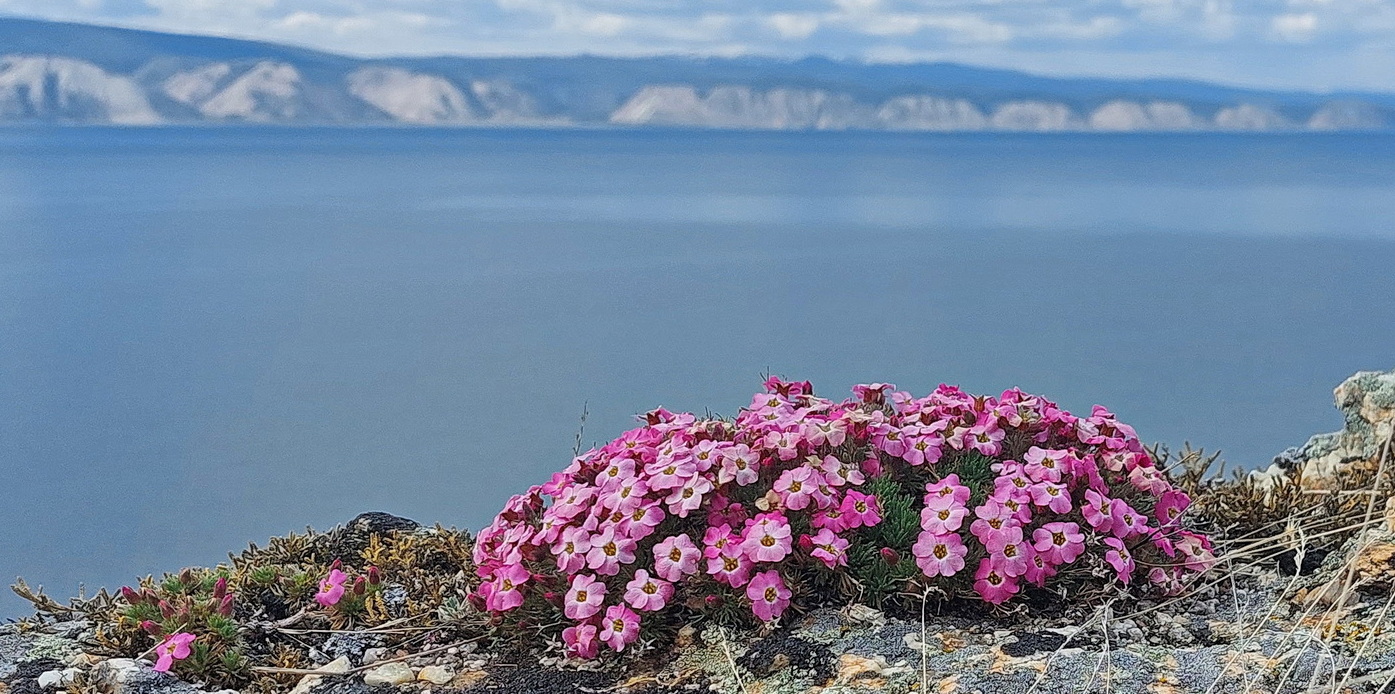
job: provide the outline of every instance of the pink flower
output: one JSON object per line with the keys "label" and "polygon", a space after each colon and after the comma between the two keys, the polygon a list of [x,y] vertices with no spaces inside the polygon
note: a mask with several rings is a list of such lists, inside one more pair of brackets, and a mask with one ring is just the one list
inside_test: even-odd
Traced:
{"label": "pink flower", "polygon": [[964,518],[968,515],[967,509],[961,506],[952,506],[941,508],[926,506],[921,513],[921,525],[922,529],[933,534],[944,534],[956,532],[962,527]]}
{"label": "pink flower", "polygon": [[[1003,543],[1001,547],[991,550],[989,558],[994,569],[1006,576],[1014,578],[1027,573],[1032,552],[1025,543],[1020,541]],[[1019,528],[1019,538],[1021,533]]]}
{"label": "pink flower", "polygon": [[818,480],[814,479],[815,471],[805,465],[784,471],[776,481],[773,488],[780,497],[784,507],[793,510],[801,510],[809,506],[817,489]]}
{"label": "pink flower", "polygon": [[985,601],[995,605],[1003,603],[1018,592],[1019,587],[1015,579],[1005,576],[993,567],[990,559],[984,558],[981,562],[975,574],[974,588]]}
{"label": "pink flower", "polygon": [[1115,500],[1112,505],[1113,527],[1113,532],[1117,537],[1126,538],[1145,533],[1148,529],[1145,517],[1137,512],[1126,503],[1120,500]]}
{"label": "pink flower", "polygon": [[1186,569],[1197,572],[1204,572],[1209,570],[1214,564],[1216,560],[1209,541],[1205,537],[1189,532],[1183,531],[1180,538],[1175,542],[1176,549],[1184,559]]}
{"label": "pink flower", "polygon": [[690,458],[681,460],[661,459],[646,467],[646,472],[649,476],[648,484],[652,490],[667,490],[682,487],[686,481],[697,475],[696,465]]}
{"label": "pink flower", "polygon": [[1033,445],[1023,457],[1025,465],[1024,471],[1034,482],[1060,482],[1070,453],[1063,450],[1046,450]]}
{"label": "pink flower", "polygon": [[620,565],[633,563],[635,559],[636,541],[618,534],[615,526],[610,525],[605,527],[596,535],[591,538],[591,546],[587,555],[587,567],[603,575],[612,576],[618,573]]}
{"label": "pink flower", "polygon": [[833,455],[826,455],[817,466],[824,474],[824,479],[829,485],[841,487],[847,484],[860,485],[865,482],[865,476],[858,465],[843,462]]}
{"label": "pink flower", "polygon": [[1048,482],[1038,482],[1030,488],[1032,501],[1036,506],[1049,508],[1057,513],[1066,514],[1072,509],[1071,499],[1065,485]]}
{"label": "pink flower", "polygon": [[968,487],[961,485],[957,474],[951,474],[938,482],[928,483],[925,488],[927,493],[925,499],[927,506],[933,505],[938,508],[950,505],[965,506],[971,497],[971,491]]}
{"label": "pink flower", "polygon": [[326,578],[320,582],[319,590],[315,596],[315,600],[324,607],[334,606],[341,599],[345,592],[345,583],[348,577],[345,573],[336,568],[331,570]]}
{"label": "pink flower", "polygon": [[1135,563],[1124,541],[1114,537],[1108,537],[1103,540],[1110,549],[1105,552],[1105,561],[1115,569],[1119,580],[1124,583],[1129,583],[1135,568]]}
{"label": "pink flower", "polygon": [[840,506],[843,516],[844,524],[847,528],[872,527],[881,522],[880,509],[878,501],[875,495],[864,494],[855,490],[849,490],[843,500]]}
{"label": "pink flower", "polygon": [[583,623],[563,629],[562,636],[569,656],[585,659],[594,659],[599,653],[598,629],[596,625],[591,623]]}
{"label": "pink flower", "polygon": [[730,526],[724,524],[709,527],[705,532],[703,540],[704,548],[702,552],[704,557],[709,559],[720,555],[727,545],[732,543],[739,544]]}
{"label": "pink flower", "polygon": [[1045,560],[1041,554],[1037,553],[1033,553],[1027,567],[1026,572],[1023,577],[1026,581],[1039,587],[1044,586],[1045,581],[1056,573],[1056,568]]}
{"label": "pink flower", "polygon": [[927,531],[921,533],[912,548],[912,553],[916,558],[916,563],[927,577],[944,576],[948,578],[964,568],[965,564],[964,558],[967,554],[968,549],[957,534],[938,534]]}
{"label": "pink flower", "polygon": [[635,508],[617,524],[617,531],[637,541],[641,540],[654,533],[656,528],[664,519],[666,515],[657,502],[647,502]]}
{"label": "pink flower", "polygon": [[713,485],[705,477],[697,476],[686,481],[681,487],[674,489],[665,501],[670,511],[680,518],[686,518],[688,513],[699,508],[705,494],[713,490]]}
{"label": "pink flower", "polygon": [[803,438],[813,447],[819,447],[825,445],[836,447],[841,445],[846,439],[848,422],[839,417],[835,419],[821,419],[806,421],[803,428]]}
{"label": "pink flower", "polygon": [[549,509],[549,513],[558,520],[565,521],[572,519],[589,509],[590,503],[596,496],[596,492],[594,488],[587,486],[575,485],[568,488],[555,505]]}
{"label": "pink flower", "polygon": [[574,573],[584,568],[587,562],[587,554],[590,549],[590,543],[591,533],[583,528],[579,527],[572,527],[563,531],[559,542],[553,545],[551,551],[555,555],[558,568],[565,573]]}
{"label": "pink flower", "polygon": [[996,416],[988,414],[982,414],[975,425],[969,429],[964,438],[968,448],[973,448],[986,456],[993,457],[999,455],[1002,441],[1005,437],[1005,433],[999,426]]}
{"label": "pink flower", "polygon": [[811,525],[815,528],[826,528],[836,533],[846,530],[847,528],[843,514],[839,507],[835,505],[830,505],[829,507],[821,510],[814,514],[811,519]]}
{"label": "pink flower", "polygon": [[929,427],[913,427],[903,429],[903,434],[906,438],[905,451],[902,456],[910,465],[934,464],[941,459],[942,453],[943,439]]}
{"label": "pink flower", "polygon": [[765,448],[775,450],[778,458],[783,461],[788,461],[797,458],[799,454],[799,447],[802,442],[802,436],[799,432],[783,431],[778,431],[769,433],[764,442]]}
{"label": "pink flower", "polygon": [[717,556],[707,558],[707,573],[719,581],[735,588],[743,586],[749,579],[749,575],[752,565],[746,554],[738,543],[732,542],[725,545]]}
{"label": "pink flower", "polygon": [[564,614],[569,618],[577,620],[584,620],[596,614],[600,611],[607,590],[605,584],[586,574],[578,574],[573,577],[568,591],[565,597]]}
{"label": "pink flower", "polygon": [[644,503],[645,497],[649,490],[648,485],[642,478],[629,478],[616,483],[601,495],[599,502],[612,511],[627,514]]}
{"label": "pink flower", "polygon": [[723,451],[721,459],[721,467],[718,472],[718,481],[723,484],[734,482],[739,486],[745,486],[756,482],[759,476],[759,454],[752,450],[746,444],[739,444]]}
{"label": "pink flower", "polygon": [[900,427],[884,422],[875,422],[868,426],[868,431],[871,435],[873,446],[878,450],[894,458],[900,458],[904,456],[907,446]]}
{"label": "pink flower", "polygon": [[1087,503],[1081,510],[1082,514],[1089,525],[1098,532],[1109,533],[1113,531],[1115,520],[1113,509],[1114,500],[1108,498],[1092,489],[1085,491]]}
{"label": "pink flower", "polygon": [[669,581],[680,581],[685,575],[695,575],[698,571],[698,562],[702,554],[686,533],[667,538],[656,545],[653,550],[655,558],[655,572],[661,577]]}
{"label": "pink flower", "polygon": [[183,632],[168,635],[156,648],[157,660],[153,669],[158,672],[169,672],[175,660],[182,660],[188,658],[191,653],[191,645],[197,638],[194,634]]}
{"label": "pink flower", "polygon": [[1154,509],[1155,516],[1161,527],[1166,528],[1176,526],[1180,521],[1181,517],[1189,507],[1191,502],[1190,497],[1183,492],[1172,490],[1163,493]]}
{"label": "pink flower", "polygon": [[616,651],[623,651],[625,646],[637,640],[639,635],[640,619],[638,615],[625,605],[611,605],[606,611],[602,625],[600,638]]}
{"label": "pink flower", "polygon": [[760,573],[753,577],[746,589],[747,596],[752,602],[752,609],[756,616],[767,622],[778,618],[790,604],[791,591],[787,588],[778,572],[773,570],[769,570]]}
{"label": "pink flower", "polygon": [[528,570],[520,564],[513,564],[505,567],[496,576],[493,582],[493,590],[488,607],[490,611],[501,612],[513,609],[521,605],[525,601],[521,590],[522,586],[530,580],[531,576]]}
{"label": "pink flower", "polygon": [[1045,524],[1033,532],[1034,548],[1049,564],[1056,565],[1072,563],[1085,551],[1084,536],[1081,532],[1079,525],[1073,522],[1054,522]]}
{"label": "pink flower", "polygon": [[667,581],[651,577],[646,569],[638,569],[633,579],[626,586],[625,600],[636,609],[643,611],[656,611],[662,609],[673,595],[674,587]]}
{"label": "pink flower", "polygon": [[618,458],[611,461],[597,476],[595,484],[603,490],[611,490],[618,486],[622,483],[635,477],[635,461],[628,458]]}
{"label": "pink flower", "polygon": [[820,560],[829,568],[847,565],[846,551],[849,545],[849,541],[838,536],[831,530],[824,528],[811,537],[807,535],[802,537],[811,539],[812,547],[811,556]]}
{"label": "pink flower", "polygon": [[785,558],[792,550],[791,528],[783,515],[776,513],[760,514],[747,529],[742,542],[742,548],[750,559],[755,562],[776,562]]}

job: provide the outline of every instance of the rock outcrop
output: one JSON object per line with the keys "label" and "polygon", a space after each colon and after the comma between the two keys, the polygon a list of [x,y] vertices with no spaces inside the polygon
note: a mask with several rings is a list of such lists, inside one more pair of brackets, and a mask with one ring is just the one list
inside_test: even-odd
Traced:
{"label": "rock outcrop", "polygon": [[[1304,445],[1284,451],[1274,462],[1281,468],[1300,472],[1304,485],[1314,489],[1331,489],[1358,472],[1373,473],[1379,465],[1382,447],[1389,441],[1395,428],[1395,370],[1358,372],[1339,385],[1334,391],[1335,404],[1346,422],[1341,431],[1312,436]],[[1387,472],[1395,475],[1395,459],[1387,462]]]}

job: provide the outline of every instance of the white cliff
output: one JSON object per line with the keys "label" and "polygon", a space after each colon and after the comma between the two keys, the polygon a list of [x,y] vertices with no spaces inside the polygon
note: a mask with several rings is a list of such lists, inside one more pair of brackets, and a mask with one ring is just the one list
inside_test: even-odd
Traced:
{"label": "white cliff", "polygon": [[1214,118],[1215,127],[1225,130],[1260,131],[1280,130],[1292,128],[1293,124],[1281,115],[1268,107],[1253,104],[1246,103],[1224,108],[1217,112]]}
{"label": "white cliff", "polygon": [[894,130],[940,131],[980,130],[986,128],[989,121],[979,108],[967,100],[922,96],[899,96],[888,100],[877,109],[876,120],[883,127]]}
{"label": "white cliff", "polygon": [[1103,105],[1091,113],[1088,120],[1090,129],[1105,132],[1172,131],[1193,130],[1201,127],[1205,124],[1186,105],[1175,102],[1153,101],[1145,104],[1124,100],[1114,100]]}
{"label": "white cliff", "polygon": [[1083,129],[1084,124],[1068,106],[1060,103],[1031,100],[1005,102],[995,110],[990,118],[991,127],[1001,130],[1042,132],[1074,130]]}
{"label": "white cliff", "polygon": [[413,72],[398,68],[370,67],[357,70],[348,76],[346,82],[350,93],[377,108],[398,122],[417,124],[438,124],[465,123],[474,120],[478,117],[470,107],[464,94],[451,82],[439,76]]}
{"label": "white cliff", "polygon": [[302,77],[295,67],[285,63],[265,61],[258,63],[199,106],[199,111],[206,117],[222,120],[236,120],[262,123],[294,120],[302,111],[300,100],[302,88]]}
{"label": "white cliff", "polygon": [[127,125],[146,125],[159,123],[161,119],[140,88],[131,78],[112,74],[91,63],[69,58],[33,55],[0,55],[0,120],[41,120],[65,122],[104,123]]}

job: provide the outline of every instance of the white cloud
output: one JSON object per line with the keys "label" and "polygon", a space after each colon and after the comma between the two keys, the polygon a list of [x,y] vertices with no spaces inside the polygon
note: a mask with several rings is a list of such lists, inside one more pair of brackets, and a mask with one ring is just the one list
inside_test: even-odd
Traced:
{"label": "white cloud", "polygon": [[768,17],[765,21],[784,39],[806,39],[819,28],[821,21],[817,16],[807,14],[777,13]]}
{"label": "white cloud", "polygon": [[1273,33],[1283,40],[1298,43],[1310,41],[1318,27],[1318,20],[1317,15],[1311,12],[1305,13],[1285,14],[1274,17],[1271,21]]}

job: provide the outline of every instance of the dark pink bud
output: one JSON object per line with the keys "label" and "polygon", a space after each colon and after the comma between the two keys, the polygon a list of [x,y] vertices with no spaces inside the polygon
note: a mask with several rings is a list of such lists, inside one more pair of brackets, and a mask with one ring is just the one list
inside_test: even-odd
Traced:
{"label": "dark pink bud", "polygon": [[721,606],[723,601],[720,595],[707,595],[704,602],[707,608],[712,609]]}
{"label": "dark pink bud", "polygon": [[486,609],[486,604],[485,599],[476,592],[471,591],[467,597],[467,600],[473,608],[480,612],[484,612]]}
{"label": "dark pink bud", "polygon": [[801,535],[799,538],[797,543],[799,548],[803,551],[808,552],[812,551],[814,543],[812,537],[808,535]]}
{"label": "dark pink bud", "polygon": [[340,559],[336,558],[331,564],[329,568],[329,571],[339,570],[342,569],[342,563]]}
{"label": "dark pink bud", "polygon": [[228,583],[226,577],[219,577],[215,583],[213,592],[213,596],[215,599],[222,600],[227,594],[227,587]]}
{"label": "dark pink bud", "polygon": [[123,586],[119,591],[128,604],[133,605],[144,603],[144,596],[140,593],[128,586]]}
{"label": "dark pink bud", "polygon": [[879,551],[883,559],[888,565],[895,566],[900,562],[901,558],[898,552],[890,548],[884,548]]}
{"label": "dark pink bud", "polygon": [[153,621],[149,620],[145,620],[140,623],[141,629],[152,636],[159,637],[163,635],[163,630],[161,626]]}
{"label": "dark pink bud", "polygon": [[165,618],[170,618],[174,616],[176,611],[174,607],[164,600],[159,600],[158,606],[162,616]]}
{"label": "dark pink bud", "polygon": [[352,588],[353,595],[361,596],[365,594],[367,589],[367,580],[362,576],[358,576],[354,582]]}
{"label": "dark pink bud", "polygon": [[381,571],[375,566],[370,566],[367,570],[367,580],[369,585],[376,586],[381,583]]}
{"label": "dark pink bud", "polygon": [[223,616],[231,616],[233,610],[234,596],[230,594],[222,598],[222,600],[218,608],[218,613]]}

